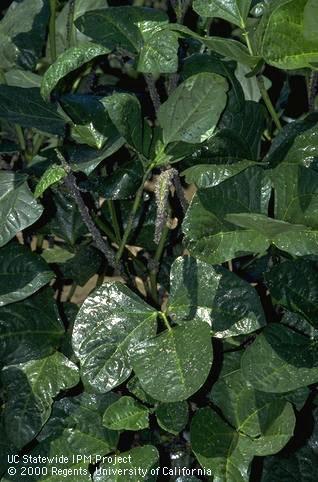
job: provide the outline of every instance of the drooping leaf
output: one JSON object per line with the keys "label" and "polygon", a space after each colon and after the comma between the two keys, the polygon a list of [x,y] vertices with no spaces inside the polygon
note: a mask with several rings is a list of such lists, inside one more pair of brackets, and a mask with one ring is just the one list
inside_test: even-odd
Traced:
{"label": "drooping leaf", "polygon": [[317,354],[318,350],[316,344],[308,338],[280,324],[269,324],[264,330],[246,350],[242,358],[242,369],[244,377],[255,389],[271,393],[280,393],[285,392],[309,385],[318,381],[318,361]]}
{"label": "drooping leaf", "polygon": [[166,403],[160,403],[155,412],[158,423],[163,430],[167,431],[176,435],[184,429],[188,421],[188,405],[186,401],[180,401],[182,402]]}
{"label": "drooping leaf", "polygon": [[84,384],[96,392],[107,392],[127,379],[131,372],[131,368],[127,355],[127,350],[156,333],[156,311],[144,302],[124,285],[117,282],[105,284],[88,297],[81,307],[75,321],[73,333],[73,347],[76,355],[81,363],[81,373]]}
{"label": "drooping leaf", "polygon": [[12,365],[3,368],[1,378],[6,390],[6,400],[4,412],[5,426],[7,435],[17,448],[20,449],[34,438],[48,419],[50,415],[53,399],[60,391],[78,384],[79,376],[77,367],[61,353],[57,353],[41,359],[28,361],[24,364]]}
{"label": "drooping leaf", "polygon": [[174,402],[184,400],[200,389],[209,374],[212,362],[212,349],[209,326],[205,323],[190,320],[186,325],[167,330],[155,337],[146,340],[133,347],[129,350],[129,360],[144,390],[154,398],[163,402]]}
{"label": "drooping leaf", "polygon": [[22,2],[16,1],[12,2],[4,17],[0,23],[0,69],[8,70],[16,66],[31,70],[35,67],[36,62],[41,55],[43,46],[45,39],[50,10],[48,3],[43,0],[25,0]]}
{"label": "drooping leaf", "polygon": [[40,257],[24,247],[20,245],[12,243],[0,249],[0,262],[1,266],[0,281],[0,306],[2,306],[22,300],[33,294],[50,281],[54,275],[47,265]]}
{"label": "drooping leaf", "polygon": [[0,246],[3,246],[19,232],[33,224],[41,216],[43,209],[35,200],[26,182],[26,176],[22,174],[18,174],[6,171],[0,171],[0,223],[1,227],[0,236]]}
{"label": "drooping leaf", "polygon": [[93,482],[126,482],[129,476],[129,482],[138,482],[142,480],[146,482],[156,482],[156,476],[151,474],[152,469],[155,469],[159,460],[159,454],[156,448],[150,445],[139,446],[126,452],[121,453],[118,457],[112,456],[107,463],[102,464],[95,472],[93,476]]}
{"label": "drooping leaf", "polygon": [[318,272],[309,260],[299,259],[298,260],[286,261],[272,268],[265,276],[272,297],[277,303],[298,314],[305,317],[309,322],[318,328],[317,315],[318,317],[318,306],[316,306],[317,292]]}
{"label": "drooping leaf", "polygon": [[148,418],[149,414],[148,409],[140,403],[135,400],[131,397],[125,396],[121,396],[119,400],[110,405],[106,410],[103,417],[103,425],[112,430],[139,430],[149,427],[149,422]]}
{"label": "drooping leaf", "polygon": [[0,308],[0,359],[1,365],[6,365],[17,364],[38,358],[45,357],[51,354],[56,348],[64,332],[64,328],[58,313],[51,289],[46,289],[22,301],[5,306]]}
{"label": "drooping leaf", "polygon": [[100,56],[105,55],[109,53],[109,49],[102,46],[91,43],[83,43],[78,46],[72,47],[61,54],[53,64],[48,68],[43,77],[41,89],[41,94],[45,101],[49,101],[51,93],[56,87],[61,79],[62,79],[70,73],[76,70],[85,64]]}
{"label": "drooping leaf", "polygon": [[55,107],[45,103],[40,94],[40,88],[29,88],[27,89],[20,87],[4,85],[0,85],[0,118],[27,128],[35,128],[41,131],[58,135],[62,135],[64,131],[65,122],[57,112]]}
{"label": "drooping leaf", "polygon": [[270,186],[269,181],[260,168],[253,167],[248,169],[216,186],[211,188],[198,190],[186,214],[183,224],[183,231],[186,237],[186,244],[192,254],[200,259],[213,263],[220,263],[248,253],[263,253],[268,248],[268,243],[262,234],[253,229],[242,229],[224,219],[228,213],[250,212],[255,213],[267,213],[267,205],[270,194]]}
{"label": "drooping leaf", "polygon": [[34,197],[37,198],[41,196],[50,186],[63,179],[67,174],[64,168],[61,166],[54,164],[48,168],[43,175],[39,181],[37,185],[34,193]]}
{"label": "drooping leaf", "polygon": [[193,319],[210,324],[214,337],[223,338],[252,332],[265,325],[264,316],[260,301],[254,289],[247,283],[223,267],[213,266],[190,257],[178,257],[171,266],[170,281],[171,288],[168,309],[169,315],[179,324],[187,325],[188,321]]}
{"label": "drooping leaf", "polygon": [[193,6],[194,10],[200,15],[204,17],[218,17],[226,20],[242,28],[245,28],[247,16],[248,16],[251,4],[251,0],[230,0],[225,2],[222,0],[195,0]]}
{"label": "drooping leaf", "polygon": [[[204,141],[211,137],[226,103],[226,94],[228,87],[226,79],[216,74],[208,73],[201,73],[188,78],[176,89],[173,92],[166,102],[161,106],[158,115],[159,121],[163,130],[163,140],[166,145],[172,142],[181,141],[191,143],[199,143]],[[210,110],[210,102],[213,102],[214,108]]]}

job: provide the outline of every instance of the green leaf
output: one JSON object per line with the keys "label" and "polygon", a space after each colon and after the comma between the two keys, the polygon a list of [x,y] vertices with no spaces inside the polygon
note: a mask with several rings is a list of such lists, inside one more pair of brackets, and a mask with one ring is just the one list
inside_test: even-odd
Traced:
{"label": "green leaf", "polygon": [[286,261],[272,268],[269,272],[265,274],[265,279],[269,288],[272,298],[280,305],[304,317],[314,326],[318,327],[318,307],[317,303],[318,289],[318,272],[311,261],[299,259],[298,260]]}
{"label": "green leaf", "polygon": [[75,24],[81,32],[89,36],[97,43],[103,45],[111,50],[119,49],[130,54],[138,56],[136,64],[138,71],[145,73],[172,73],[177,71],[178,65],[178,42],[177,35],[171,31],[162,30],[163,27],[168,25],[168,17],[164,12],[159,10],[146,8],[126,6],[119,6],[106,9],[88,12],[76,20]]}
{"label": "green leaf", "polygon": [[58,345],[65,330],[58,313],[51,289],[46,289],[22,301],[5,306],[0,308],[0,361],[1,365],[17,364],[26,361],[47,356],[51,354]]}
{"label": "green leaf", "polygon": [[242,368],[244,377],[248,383],[252,385],[255,389],[271,393],[280,393],[285,392],[309,385],[318,381],[318,357],[317,359],[318,348],[316,344],[308,338],[295,332],[289,328],[279,324],[269,324],[264,330],[246,350],[242,358]]}
{"label": "green leaf", "polygon": [[74,323],[73,338],[73,347],[76,354],[81,363],[81,373],[84,384],[96,392],[107,392],[123,382],[129,377],[131,370],[127,355],[127,350],[156,333],[156,311],[144,302],[124,285],[118,282],[104,284],[87,298],[81,307]]}
{"label": "green leaf", "polygon": [[159,454],[156,448],[150,445],[144,445],[146,446],[137,447],[122,453],[117,456],[112,456],[107,463],[102,464],[99,468],[97,468],[93,476],[93,482],[127,482],[129,476],[129,482],[140,482],[141,480],[147,482],[155,482],[156,478],[155,476],[151,474],[152,469],[155,469],[159,461]]}
{"label": "green leaf", "polygon": [[153,405],[157,402],[156,401],[144,391],[140,383],[139,379],[135,376],[133,376],[127,383],[127,388],[129,391],[131,393],[137,398],[143,402],[148,404]]}
{"label": "green leaf", "polygon": [[168,314],[179,324],[187,325],[188,321],[192,319],[210,324],[214,337],[223,338],[252,332],[265,325],[265,319],[261,304],[256,291],[246,282],[223,267],[213,266],[190,257],[178,257],[172,265],[170,276],[170,296],[168,306]]}
{"label": "green leaf", "polygon": [[[60,482],[62,477],[66,477],[73,482],[88,482],[92,481],[89,469],[90,460],[92,463],[101,462],[104,455],[115,450],[118,442],[118,432],[107,430],[101,423],[102,415],[108,405],[113,402],[116,397],[113,393],[100,396],[84,393],[76,397],[64,398],[54,403],[51,417],[45,425],[37,438],[41,442],[27,454],[32,458],[24,463],[20,457],[20,463],[16,466],[17,470],[16,475],[10,476],[6,474],[3,480],[19,482],[22,468],[30,467],[29,471],[35,474],[40,470],[44,474],[47,467],[47,475],[40,476],[41,480],[52,482]],[[39,476],[25,477],[29,481],[39,480]],[[64,460],[61,464],[56,464],[55,457],[59,460]]]}
{"label": "green leaf", "polygon": [[34,197],[37,198],[39,197],[52,185],[63,179],[67,174],[64,168],[61,166],[54,164],[47,169],[39,181],[37,185],[34,193]]}
{"label": "green leaf", "polygon": [[49,19],[49,6],[47,2],[43,0],[25,0],[22,2],[12,2],[4,17],[0,23],[0,69],[8,70],[17,66],[24,69],[33,70],[38,59],[40,58],[45,40],[48,21]]}
{"label": "green leaf", "polygon": [[154,398],[163,402],[173,402],[185,400],[200,389],[208,376],[211,367],[213,354],[208,323],[189,321],[186,325],[173,328],[130,348],[129,353],[129,358],[133,368],[144,390]]}
{"label": "green leaf", "polygon": [[32,88],[36,87],[37,88],[41,86],[42,77],[39,75],[29,71],[20,70],[16,69],[12,69],[5,73],[5,77],[7,85],[26,88]]}
{"label": "green leaf", "polygon": [[237,431],[250,437],[250,446],[251,452],[255,455],[266,455],[278,452],[284,447],[293,434],[295,423],[295,417],[291,404],[285,401],[290,397],[289,393],[279,397],[275,395],[261,392],[256,390],[247,384],[243,376],[240,366],[241,352],[231,352],[225,354],[221,373],[219,378],[213,386],[210,396],[212,402],[220,408],[225,417]]}
{"label": "green leaf", "polygon": [[195,183],[198,188],[206,188],[213,187],[230,178],[238,174],[243,171],[249,167],[256,165],[254,161],[243,160],[233,164],[199,164],[191,167],[187,169],[181,174],[185,176],[186,181],[188,184]]}
{"label": "green leaf", "polygon": [[111,120],[116,127],[118,131],[126,141],[127,143],[136,148],[139,152],[143,152],[143,144],[142,140],[143,124],[141,113],[141,106],[136,96],[124,93],[116,93],[112,95],[101,99],[101,102],[106,108]]}
{"label": "green leaf", "polygon": [[55,354],[38,360],[31,360],[23,364],[13,365],[3,368],[1,377],[6,391],[6,399],[4,411],[4,416],[6,432],[9,438],[14,444],[19,449],[32,440],[37,434],[50,416],[53,399],[60,391],[73,386],[77,384],[79,380],[78,370],[76,366],[60,353],[56,352]]}
{"label": "green leaf", "polygon": [[[310,26],[307,35],[305,28],[304,12],[309,0],[293,0],[279,6],[271,11],[262,40],[260,53],[267,63],[281,69],[297,69],[309,67],[318,62],[318,39],[316,34],[315,36],[316,29]],[[305,25],[308,27],[308,20]]]}
{"label": "green leaf", "polygon": [[179,36],[186,38],[192,38],[201,42],[209,49],[227,58],[241,63],[253,70],[261,60],[261,56],[254,56],[250,55],[248,48],[242,43],[232,39],[215,36],[207,36],[203,37],[189,29],[188,27],[175,23],[173,24],[169,24],[168,28],[179,33]]}
{"label": "green leaf", "polygon": [[[71,46],[78,45],[84,42],[89,42],[90,38],[81,33],[76,27],[74,22],[88,11],[97,10],[104,8],[107,8],[107,0],[76,0],[74,5],[68,0],[62,9],[57,15],[56,20],[56,48],[58,56]],[[68,29],[70,12],[73,8],[74,13],[73,18],[73,24],[72,26],[73,30],[71,36]],[[47,47],[47,55],[51,60],[50,45],[48,42]]]}
{"label": "green leaf", "polygon": [[116,448],[118,442],[119,436],[118,432],[105,428],[102,423],[102,416],[105,411],[117,398],[117,394],[111,393],[102,395],[90,394],[85,392],[77,396],[69,398],[65,397],[53,404],[52,413],[48,421],[43,428],[37,438],[41,442],[61,438],[69,441],[74,454],[81,454],[84,448],[85,452],[89,451],[93,457],[92,462],[96,460],[99,461],[102,454],[107,454]]}
{"label": "green leaf", "polygon": [[138,72],[156,74],[173,73],[178,71],[178,51],[179,45],[178,40],[178,36],[175,32],[164,30],[155,31],[147,40],[141,50],[138,58],[137,67]]}
{"label": "green leaf", "polygon": [[149,427],[149,419],[148,421],[149,414],[148,409],[140,403],[128,396],[122,396],[115,402],[106,409],[103,418],[103,425],[112,430],[140,430]]}
{"label": "green leaf", "polygon": [[101,150],[119,140],[120,134],[112,122],[102,102],[103,98],[90,95],[69,94],[64,96],[60,99],[60,103],[67,116],[72,122],[72,136],[76,142],[87,144],[93,148]]}
{"label": "green leaf", "polygon": [[318,475],[318,455],[309,447],[305,446],[286,457],[269,457],[265,459],[261,482],[272,482],[275,480],[282,482],[316,482]]}
{"label": "green leaf", "polygon": [[192,421],[190,434],[192,448],[199,462],[206,470],[209,476],[213,475],[216,480],[224,481],[246,482],[249,480],[248,473],[249,466],[253,457],[250,453],[245,453],[245,444],[244,437],[239,434],[219,417],[215,412],[208,408],[204,408],[197,411]]}
{"label": "green leaf", "polygon": [[59,55],[56,61],[48,68],[43,77],[41,89],[41,94],[45,101],[49,101],[51,93],[56,87],[61,79],[62,79],[71,72],[75,71],[83,65],[91,61],[97,57],[108,54],[110,50],[102,46],[91,43],[83,43],[78,46],[72,47]]}
{"label": "green leaf", "polygon": [[[176,88],[166,102],[161,105],[158,115],[159,121],[163,130],[163,139],[165,144],[176,141],[182,141],[190,143],[199,143],[204,141],[210,137],[214,131],[220,116],[225,107],[227,98],[226,94],[228,85],[226,79],[216,74],[210,73],[202,73],[193,76],[187,79],[180,85]],[[210,103],[213,103],[213,110],[210,109]]]}
{"label": "green leaf", "polygon": [[305,6],[304,11],[304,35],[307,40],[315,42],[317,39],[318,34],[317,25],[315,21],[314,21],[316,17],[317,19],[318,10],[318,6],[315,0],[308,0]]}
{"label": "green leaf", "polygon": [[271,191],[269,181],[261,168],[252,167],[214,187],[197,191],[186,214],[183,224],[183,231],[186,237],[186,244],[191,254],[202,260],[212,263],[221,263],[245,254],[262,253],[267,249],[268,243],[262,234],[253,229],[242,229],[228,222],[225,218],[228,213],[250,212],[255,213],[267,213],[267,205]]}
{"label": "green leaf", "polygon": [[99,176],[88,181],[87,185],[84,186],[90,188],[104,198],[110,200],[110,199],[117,200],[127,199],[136,194],[137,191],[141,183],[144,171],[142,163],[136,160],[134,161],[130,161],[115,170],[110,176],[104,177]]}
{"label": "green leaf", "polygon": [[204,17],[216,17],[221,18],[238,26],[244,29],[246,24],[246,20],[249,13],[250,8],[251,4],[251,0],[231,0],[227,1],[219,0],[209,0],[208,2],[205,0],[195,0],[193,4],[194,10],[200,15]]}
{"label": "green leaf", "polygon": [[160,403],[155,412],[159,426],[164,430],[171,433],[176,435],[182,431],[185,427],[188,421],[188,405],[186,401],[180,401],[182,402],[166,403]]}
{"label": "green leaf", "polygon": [[42,253],[41,256],[47,263],[64,263],[73,258],[75,254],[57,245],[52,248],[45,249]]}
{"label": "green leaf", "polygon": [[37,221],[43,212],[43,208],[35,200],[26,182],[26,176],[24,175],[6,171],[0,171],[0,224],[1,228],[0,235],[0,247],[5,245],[9,241],[19,232],[28,227]]}
{"label": "green leaf", "polygon": [[91,246],[84,245],[76,246],[74,256],[66,261],[63,265],[59,267],[62,275],[66,279],[72,279],[77,285],[84,286],[88,281],[88,280],[98,273],[104,261],[103,256],[98,250]]}
{"label": "green leaf", "polygon": [[54,106],[46,104],[41,97],[39,88],[31,88],[25,89],[21,87],[10,86],[4,85],[0,85],[0,118],[27,128],[35,128],[43,132],[59,135],[64,133],[65,122],[59,115]]}
{"label": "green leaf", "polygon": [[1,266],[0,281],[0,306],[4,306],[25,299],[37,291],[43,286],[47,284],[52,279],[54,275],[45,262],[40,257],[24,247],[17,244],[10,244],[0,249],[0,262]]}

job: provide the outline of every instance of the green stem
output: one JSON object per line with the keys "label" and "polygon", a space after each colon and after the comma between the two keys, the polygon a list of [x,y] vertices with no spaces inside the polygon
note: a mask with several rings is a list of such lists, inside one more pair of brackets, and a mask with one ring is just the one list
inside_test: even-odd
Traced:
{"label": "green stem", "polygon": [[[282,130],[282,126],[278,115],[275,109],[269,96],[265,86],[263,77],[261,75],[257,75],[256,78],[258,86],[264,102],[278,130]],[[244,24],[242,28],[243,30],[243,35],[245,39],[250,55],[253,56],[255,55],[253,47],[249,36],[249,32],[247,30]]]}
{"label": "green stem", "polygon": [[43,142],[44,138],[43,134],[37,133],[34,136],[33,140],[33,144],[32,157],[33,157],[38,154],[39,151]]}
{"label": "green stem", "polygon": [[114,203],[114,201],[112,200],[108,200],[107,202],[108,208],[110,213],[113,226],[116,238],[116,241],[118,244],[119,245],[121,241],[121,237],[120,228]]}
{"label": "green stem", "polygon": [[162,319],[165,325],[168,330],[168,331],[172,331],[172,329],[167,318],[166,314],[163,312],[159,312],[159,315]]}
{"label": "green stem", "polygon": [[166,240],[169,232],[169,228],[167,224],[166,223],[162,232],[158,246],[157,246],[155,254],[153,260],[154,267],[150,272],[149,276],[150,282],[150,287],[151,295],[153,299],[157,304],[158,302],[157,283],[158,265],[162,256],[163,251],[165,246]]}
{"label": "green stem", "polygon": [[146,171],[143,177],[142,182],[137,192],[127,224],[126,228],[123,235],[116,257],[116,262],[119,263],[123,254],[124,249],[130,234],[135,217],[135,216],[140,205],[141,200],[145,183],[151,171],[153,166],[151,164]]}
{"label": "green stem", "polygon": [[50,50],[52,62],[56,62],[55,61],[57,57],[56,42],[56,0],[50,0],[50,12],[51,10],[49,25],[49,38]]}
{"label": "green stem", "polygon": [[65,301],[70,302],[71,300],[71,299],[73,296],[76,290],[77,285],[74,281],[70,289],[69,295],[68,293],[67,300]]}
{"label": "green stem", "polygon": [[68,48],[73,47],[71,46],[76,45],[76,36],[74,26],[75,5],[75,0],[71,0],[69,4],[69,8],[67,20],[67,44]]}
{"label": "green stem", "polygon": [[278,130],[282,130],[282,126],[280,120],[276,111],[272,103],[265,86],[263,77],[261,75],[256,77],[258,85],[259,88],[263,99],[268,110]]}

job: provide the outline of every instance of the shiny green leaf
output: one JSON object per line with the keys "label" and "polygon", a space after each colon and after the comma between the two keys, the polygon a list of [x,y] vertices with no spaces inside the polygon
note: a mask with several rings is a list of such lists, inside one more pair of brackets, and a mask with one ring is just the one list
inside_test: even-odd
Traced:
{"label": "shiny green leaf", "polygon": [[208,2],[205,0],[194,0],[193,9],[200,15],[204,17],[216,17],[221,18],[238,26],[245,29],[246,20],[249,13],[250,8],[251,4],[251,0],[229,0],[225,1],[221,0],[209,0]]}
{"label": "shiny green leaf", "polygon": [[190,320],[186,325],[173,328],[165,331],[136,345],[129,350],[129,360],[144,390],[154,398],[163,402],[174,402],[184,400],[199,390],[208,376],[212,362],[212,349],[209,326],[205,323]]}
{"label": "shiny green leaf", "polygon": [[61,79],[62,79],[71,72],[75,71],[83,65],[91,61],[97,57],[108,54],[110,50],[102,46],[91,43],[83,43],[78,46],[72,47],[61,54],[53,64],[48,68],[43,77],[41,89],[41,94],[45,101],[49,101],[51,93],[56,87]]}
{"label": "shiny green leaf", "polygon": [[224,220],[228,213],[250,212],[255,213],[267,213],[267,205],[270,194],[270,183],[260,168],[253,167],[248,169],[216,186],[211,188],[198,190],[193,199],[183,222],[183,231],[186,237],[186,244],[192,254],[202,260],[212,263],[221,263],[245,254],[262,253],[267,249],[268,243],[262,234],[258,233],[255,229],[242,229]]}
{"label": "shiny green leaf", "polygon": [[261,482],[271,482],[275,481],[284,482],[316,482],[318,475],[318,455],[313,450],[306,446],[305,446],[286,457],[269,457],[265,459]]}
{"label": "shiny green leaf", "polygon": [[256,292],[249,284],[223,267],[213,266],[190,257],[179,257],[174,262],[171,268],[170,279],[170,295],[168,307],[168,314],[179,324],[187,325],[188,321],[193,319],[210,324],[214,337],[224,338],[241,334],[250,333],[265,325],[264,315],[260,301]]}
{"label": "shiny green leaf", "polygon": [[19,449],[32,440],[37,434],[50,416],[53,399],[60,391],[78,384],[79,376],[77,367],[61,353],[56,353],[45,358],[37,360],[30,360],[24,364],[12,365],[3,368],[1,378],[6,390],[6,398],[4,414],[6,432],[9,438],[14,444]]}
{"label": "shiny green leaf", "polygon": [[176,435],[184,429],[188,421],[188,405],[186,401],[180,401],[182,402],[166,403],[160,403],[155,412],[158,424],[164,430],[171,433]]}
{"label": "shiny green leaf", "polygon": [[230,178],[238,174],[246,169],[256,164],[254,161],[243,160],[233,164],[199,164],[191,167],[187,169],[182,173],[185,177],[187,184],[195,183],[198,188],[206,188],[213,187]]}
{"label": "shiny green leaf", "polygon": [[155,482],[157,477],[151,474],[151,470],[157,467],[159,460],[159,454],[156,448],[150,445],[144,445],[119,454],[110,458],[108,463],[102,464],[95,472],[93,476],[93,482],[128,482],[140,482],[141,480],[145,482]]}
{"label": "shiny green leaf", "polygon": [[0,236],[0,246],[4,246],[9,241],[20,231],[21,231],[36,222],[44,210],[35,200],[26,182],[26,176],[6,171],[0,171],[0,223],[1,227]]}
{"label": "shiny green leaf", "polygon": [[246,350],[242,358],[242,365],[243,375],[247,382],[252,385],[255,389],[271,393],[280,393],[285,392],[309,385],[318,381],[318,348],[316,344],[307,337],[297,333],[291,329],[279,324],[269,324],[264,330]]}
{"label": "shiny green leaf", "polygon": [[1,266],[0,281],[0,306],[2,306],[22,300],[28,297],[37,291],[51,280],[54,275],[47,265],[40,257],[21,245],[15,244],[10,244],[0,249],[0,262]]}
{"label": "shiny green leaf", "polygon": [[48,168],[43,175],[39,181],[37,185],[34,193],[34,197],[37,198],[39,197],[52,185],[63,179],[67,174],[64,168],[61,166],[54,164]]}
{"label": "shiny green leaf", "polygon": [[[226,105],[226,94],[228,87],[226,79],[216,74],[210,73],[201,73],[188,78],[181,84],[173,92],[166,102],[161,106],[158,115],[159,121],[163,130],[163,139],[165,144],[176,141],[181,141],[191,143],[199,143],[208,139],[214,131],[220,116]],[[210,103],[215,107],[211,111]]]}
{"label": "shiny green leaf", "polygon": [[103,417],[103,425],[112,430],[141,430],[149,426],[149,419],[148,421],[149,414],[148,409],[140,403],[128,396],[121,396],[119,400],[110,405],[106,410]]}
{"label": "shiny green leaf", "polygon": [[127,355],[127,350],[156,333],[156,312],[123,284],[116,282],[105,284],[99,288],[87,298],[81,307],[75,321],[73,333],[73,347],[76,355],[81,363],[81,373],[84,384],[96,392],[107,392],[127,379],[131,373],[131,369]]}
{"label": "shiny green leaf", "polygon": [[309,67],[318,62],[318,37],[314,33],[316,30],[309,28],[309,35],[305,33],[304,14],[304,10],[309,0],[292,0],[273,9],[269,17],[262,41],[260,53],[268,64],[283,69],[297,69]]}

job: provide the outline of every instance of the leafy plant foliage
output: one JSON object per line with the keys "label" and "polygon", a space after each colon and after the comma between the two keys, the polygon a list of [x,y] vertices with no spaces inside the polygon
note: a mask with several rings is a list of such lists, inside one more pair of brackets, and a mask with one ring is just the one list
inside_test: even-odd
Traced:
{"label": "leafy plant foliage", "polygon": [[316,482],[318,478],[318,113],[318,37],[316,0],[177,0],[165,1],[47,0],[15,0],[0,6],[0,474],[0,481],[157,482],[279,482]]}

